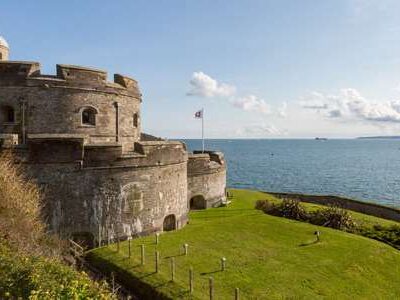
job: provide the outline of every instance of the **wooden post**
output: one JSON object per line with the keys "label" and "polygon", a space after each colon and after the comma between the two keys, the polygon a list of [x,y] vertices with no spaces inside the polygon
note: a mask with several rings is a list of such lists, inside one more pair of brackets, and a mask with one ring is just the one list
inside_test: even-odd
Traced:
{"label": "wooden post", "polygon": [[226,259],[227,258],[223,257],[221,259],[221,270],[224,271],[225,271],[226,267]]}
{"label": "wooden post", "polygon": [[316,236],[317,242],[321,241],[320,240],[320,231],[315,231],[314,233]]}
{"label": "wooden post", "polygon": [[131,237],[129,237],[128,240],[128,258],[131,258]]}
{"label": "wooden post", "polygon": [[175,280],[175,259],[173,256],[171,259],[171,281],[174,282]]}
{"label": "wooden post", "polygon": [[213,277],[209,277],[209,296],[210,300],[213,300],[214,298],[214,286]]}
{"label": "wooden post", "polygon": [[112,290],[114,293],[115,289],[115,276],[114,272],[111,272],[111,276],[112,286]]}
{"label": "wooden post", "polygon": [[117,252],[121,251],[120,250],[120,241],[118,233],[116,238],[117,240]]}
{"label": "wooden post", "polygon": [[141,265],[144,265],[145,263],[145,247],[143,243],[141,246]]}
{"label": "wooden post", "polygon": [[235,288],[235,300],[240,300],[240,293],[239,288]]}
{"label": "wooden post", "polygon": [[194,294],[193,293],[194,287],[194,282],[193,269],[194,268],[190,267],[189,272],[189,287],[190,295]]}
{"label": "wooden post", "polygon": [[159,243],[159,235],[161,235],[157,232],[155,235],[156,239],[156,245],[160,244]]}
{"label": "wooden post", "polygon": [[188,246],[189,246],[186,242],[183,246],[184,251],[184,255],[188,255]]}
{"label": "wooden post", "polygon": [[155,269],[156,273],[159,273],[159,268],[160,270],[159,265],[160,255],[159,251],[156,251],[155,254],[155,263],[156,261]]}

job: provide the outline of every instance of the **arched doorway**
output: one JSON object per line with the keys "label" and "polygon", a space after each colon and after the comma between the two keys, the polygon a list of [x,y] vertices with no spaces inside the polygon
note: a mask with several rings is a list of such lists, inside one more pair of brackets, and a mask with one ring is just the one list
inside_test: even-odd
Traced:
{"label": "arched doorway", "polygon": [[205,209],[206,207],[206,203],[205,199],[202,195],[198,195],[193,197],[190,199],[190,209]]}
{"label": "arched doorway", "polygon": [[176,229],[176,219],[175,215],[169,215],[164,218],[163,227],[163,231],[171,231]]}

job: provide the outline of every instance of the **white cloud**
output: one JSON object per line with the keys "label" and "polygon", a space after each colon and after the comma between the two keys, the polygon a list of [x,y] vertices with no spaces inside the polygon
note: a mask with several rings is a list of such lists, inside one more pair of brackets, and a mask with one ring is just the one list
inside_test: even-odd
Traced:
{"label": "white cloud", "polygon": [[269,114],[271,111],[270,107],[267,104],[264,99],[260,99],[254,95],[247,95],[249,96],[242,97],[232,101],[232,104],[236,107],[242,109],[246,111],[254,112],[258,112],[264,114]]}
{"label": "white cloud", "polygon": [[267,124],[254,124],[252,125],[244,126],[236,131],[236,135],[243,137],[248,137],[259,138],[273,136],[281,136],[286,134],[286,131],[278,129],[278,128],[273,125]]}
{"label": "white cloud", "polygon": [[192,88],[187,94],[190,96],[197,96],[209,98],[214,97],[228,97],[233,96],[236,92],[236,87],[234,86],[223,83],[219,83],[219,82],[208,75],[200,71],[201,72],[194,72],[190,81]]}
{"label": "white cloud", "polygon": [[235,86],[220,82],[203,72],[199,71],[200,72],[194,72],[190,81],[191,89],[187,94],[189,96],[197,96],[205,98],[211,98],[218,97],[227,101],[235,107],[245,111],[258,113],[264,115],[271,114],[284,118],[286,117],[287,103],[283,102],[280,107],[272,109],[265,100],[252,94],[241,96],[237,95]]}
{"label": "white cloud", "polygon": [[277,111],[279,117],[280,116],[282,118],[286,118],[287,116],[287,109],[288,105],[287,102],[283,102],[281,106],[279,107]]}
{"label": "white cloud", "polygon": [[338,118],[352,120],[359,120],[377,123],[400,123],[400,101],[382,102],[373,102],[365,99],[356,89],[349,88],[340,90],[337,94],[330,95],[314,92],[308,97],[303,97],[300,103],[304,108],[316,109],[329,118]]}

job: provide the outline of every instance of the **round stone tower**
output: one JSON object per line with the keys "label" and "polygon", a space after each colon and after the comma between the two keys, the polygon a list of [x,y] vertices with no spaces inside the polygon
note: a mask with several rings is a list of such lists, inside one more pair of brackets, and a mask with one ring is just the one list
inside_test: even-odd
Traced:
{"label": "round stone tower", "polygon": [[112,82],[107,80],[107,71],[72,65],[57,65],[55,75],[42,74],[38,61],[8,61],[9,48],[7,42],[0,36],[0,151],[13,151],[15,159],[25,167],[26,175],[45,191],[43,213],[50,229],[61,236],[84,242],[90,246],[101,245],[112,240],[138,236],[160,231],[168,231],[181,228],[187,223],[189,210],[217,206],[225,202],[226,169],[223,154],[214,152],[195,153],[189,158],[184,143],[164,140],[142,140],[140,107],[142,102],[142,96],[136,80],[116,73]]}
{"label": "round stone tower", "polygon": [[8,60],[9,56],[9,46],[6,40],[1,36],[0,37],[0,61],[4,61]]}

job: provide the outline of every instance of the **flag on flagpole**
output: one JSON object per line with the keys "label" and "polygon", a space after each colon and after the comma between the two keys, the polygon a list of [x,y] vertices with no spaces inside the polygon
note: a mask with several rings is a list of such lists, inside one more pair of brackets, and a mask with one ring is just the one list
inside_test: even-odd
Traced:
{"label": "flag on flagpole", "polygon": [[203,118],[203,110],[200,110],[196,112],[195,113],[194,117],[199,119]]}
{"label": "flag on flagpole", "polygon": [[203,154],[205,150],[205,146],[204,131],[204,109],[202,109],[200,110],[196,112],[195,111],[194,117],[197,119],[201,119],[202,121],[202,134],[201,132],[202,140],[202,150]]}

